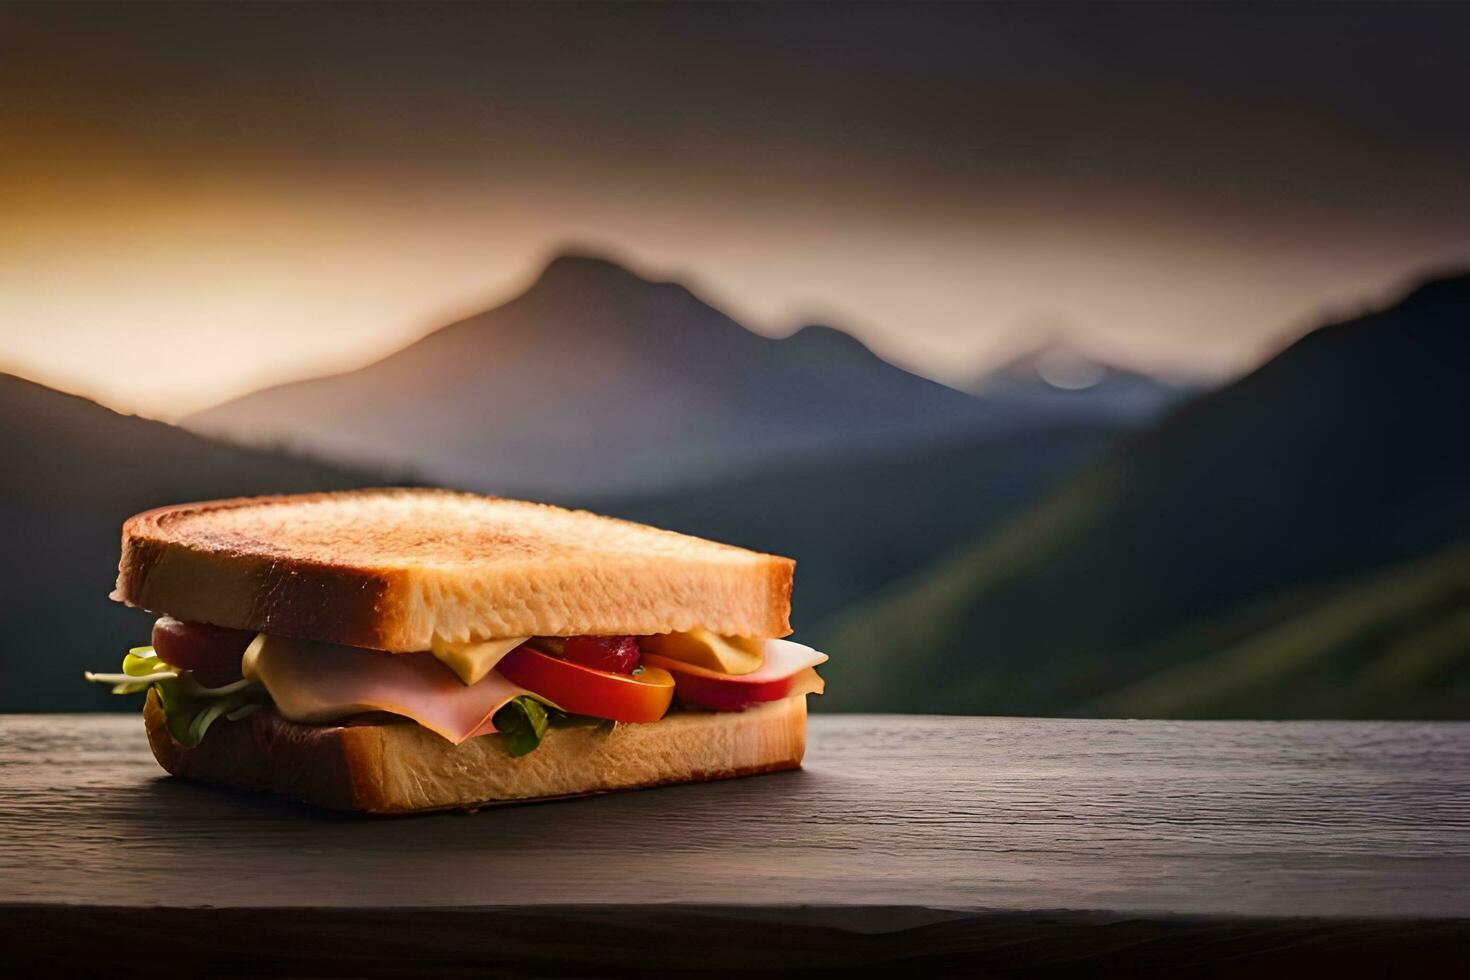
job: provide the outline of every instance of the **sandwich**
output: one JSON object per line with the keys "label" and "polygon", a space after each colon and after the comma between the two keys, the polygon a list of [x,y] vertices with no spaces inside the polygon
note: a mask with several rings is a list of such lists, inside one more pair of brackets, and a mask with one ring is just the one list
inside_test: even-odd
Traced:
{"label": "sandwich", "polygon": [[800,767],[805,745],[806,696],[824,689],[815,669],[826,656],[787,639],[794,561],[593,514],[515,500],[435,490],[375,490],[237,499],[163,507],[127,520],[114,599],[156,615],[151,644],[130,649],[119,673],[86,675],[122,694],[146,693],[142,715],[152,752],[165,770],[183,778],[247,790],[273,792],[327,807],[384,814],[453,809],[767,773]]}

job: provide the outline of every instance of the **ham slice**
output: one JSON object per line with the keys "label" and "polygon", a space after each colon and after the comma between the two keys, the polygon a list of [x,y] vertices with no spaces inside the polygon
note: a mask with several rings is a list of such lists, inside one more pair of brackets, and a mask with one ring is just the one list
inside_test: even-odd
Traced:
{"label": "ham slice", "polygon": [[245,677],[263,684],[281,715],[295,722],[323,723],[366,712],[379,711],[407,717],[456,745],[476,735],[494,733],[493,715],[513,698],[531,693],[507,681],[495,670],[468,686],[430,652],[396,654],[259,634],[246,650],[241,667]]}
{"label": "ham slice", "polygon": [[655,655],[644,655],[644,663],[669,670],[724,681],[759,684],[782,680],[827,662],[828,656],[809,647],[788,640],[768,639],[764,645],[762,666],[755,671],[745,674],[733,675]]}

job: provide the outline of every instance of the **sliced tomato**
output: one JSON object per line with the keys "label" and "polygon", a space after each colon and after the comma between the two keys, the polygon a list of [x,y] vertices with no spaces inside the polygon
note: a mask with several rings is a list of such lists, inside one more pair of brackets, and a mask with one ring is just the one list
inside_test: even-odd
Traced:
{"label": "sliced tomato", "polygon": [[756,703],[783,699],[790,694],[793,681],[790,677],[777,680],[757,683],[741,683],[726,679],[716,679],[696,674],[676,673],[676,691],[681,704],[721,711],[737,711]]}
{"label": "sliced tomato", "polygon": [[164,616],[155,622],[152,633],[152,643],[159,660],[178,668],[195,672],[200,683],[209,686],[218,686],[241,679],[241,660],[245,650],[256,634],[252,631],[232,629],[207,624],[182,622],[170,616]]}
{"label": "sliced tomato", "polygon": [[597,636],[590,635],[564,638],[560,658],[600,671],[623,674],[630,674],[641,665],[641,652],[637,638],[633,636]]}
{"label": "sliced tomato", "polygon": [[499,661],[497,669],[507,680],[545,698],[563,711],[622,722],[652,722],[662,718],[670,706],[674,692],[674,679],[667,670],[649,666],[632,675],[598,670],[557,658],[522,645]]}
{"label": "sliced tomato", "polygon": [[644,665],[669,670],[675,676],[677,696],[682,704],[719,711],[741,710],[754,704],[778,700],[800,693],[821,693],[824,684],[813,668],[827,659],[825,655],[802,645],[782,640],[768,640],[765,645],[763,666],[754,672],[741,675],[727,675],[711,669],[652,654],[644,654]]}

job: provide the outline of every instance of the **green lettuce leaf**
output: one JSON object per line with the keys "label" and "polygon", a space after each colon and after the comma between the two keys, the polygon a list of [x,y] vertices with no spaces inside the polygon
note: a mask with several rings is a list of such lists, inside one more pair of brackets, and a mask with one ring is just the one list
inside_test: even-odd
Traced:
{"label": "green lettuce leaf", "polygon": [[270,701],[268,695],[261,685],[239,682],[219,688],[210,688],[199,685],[188,671],[183,671],[158,659],[152,647],[133,647],[124,658],[120,675],[87,673],[87,679],[112,685],[113,694],[133,694],[155,687],[165,712],[166,724],[173,738],[183,746],[197,746],[211,726],[221,717],[237,721]]}
{"label": "green lettuce leaf", "polygon": [[197,746],[214,723],[222,717],[237,719],[245,716],[268,702],[268,695],[260,685],[252,685],[222,696],[201,696],[188,682],[186,678],[160,680],[154,683],[165,713],[166,723],[171,735],[179,744],[190,747]]}
{"label": "green lettuce leaf", "polygon": [[[269,703],[269,695],[260,684],[233,683],[216,689],[200,686],[190,672],[181,670],[158,659],[153,647],[138,647],[130,650],[124,659],[121,674],[87,674],[89,680],[112,684],[113,693],[130,694],[154,688],[160,698],[169,732],[179,744],[189,747],[197,746],[212,725],[220,719],[238,720]],[[508,755],[519,757],[537,749],[553,718],[569,718],[534,696],[521,695],[506,703],[492,718]]]}
{"label": "green lettuce leaf", "polygon": [[527,754],[538,747],[549,723],[550,714],[546,706],[534,698],[522,695],[508,702],[493,716],[493,722],[499,734],[503,736],[503,744],[510,756],[517,757]]}

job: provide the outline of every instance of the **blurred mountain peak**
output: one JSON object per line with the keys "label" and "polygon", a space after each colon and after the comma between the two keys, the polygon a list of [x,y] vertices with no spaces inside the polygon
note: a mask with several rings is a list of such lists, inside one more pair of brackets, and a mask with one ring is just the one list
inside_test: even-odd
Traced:
{"label": "blurred mountain peak", "polygon": [[[1065,488],[852,618],[839,633],[822,638],[851,665],[899,656],[918,673],[908,703],[894,703],[891,676],[874,670],[858,684],[829,677],[843,710],[868,710],[877,691],[884,707],[926,711],[1115,712],[1137,717],[1164,710],[1204,717],[1239,717],[1261,711],[1312,717],[1392,716],[1406,710],[1425,717],[1465,717],[1470,702],[1445,679],[1464,675],[1465,644],[1447,623],[1463,613],[1464,565],[1447,550],[1470,543],[1470,484],[1461,450],[1470,397],[1461,375],[1470,354],[1470,275],[1429,279],[1394,301],[1313,330],[1252,372],[1168,415]],[[944,687],[932,679],[956,677],[955,664],[973,664],[976,643],[1003,653],[966,686]],[[1331,600],[1328,614],[1311,613],[1322,599],[1346,588],[1350,601]],[[1072,659],[1083,648],[1097,661]]]}
{"label": "blurred mountain peak", "polygon": [[538,496],[624,492],[693,483],[751,466],[943,444],[1004,428],[1013,418],[948,387],[888,363],[846,332],[823,324],[808,325],[783,341],[752,331],[680,282],[646,278],[601,252],[573,247],[556,253],[529,288],[503,304],[453,323],[362,369],[265,389],[190,416],[186,424],[203,432],[247,442],[293,441],[331,458],[414,469],[444,483]]}
{"label": "blurred mountain peak", "polygon": [[[551,259],[528,289],[505,306],[526,306],[528,319],[541,334],[557,334],[572,343],[586,343],[598,339],[651,350],[652,357],[668,345],[689,342],[697,338],[710,343],[739,344],[749,332],[679,281],[644,276],[603,251],[574,247],[561,250]],[[499,307],[469,320],[477,325],[495,321]]]}
{"label": "blurred mountain peak", "polygon": [[1400,305],[1404,306],[1425,304],[1436,305],[1443,303],[1457,304],[1470,302],[1470,271],[1446,271],[1423,280],[1407,293]]}
{"label": "blurred mountain peak", "polygon": [[[1419,279],[1390,304],[1368,305],[1335,313],[1332,321],[1309,331],[1285,346],[1273,361],[1269,361],[1246,377],[1253,377],[1270,368],[1284,355],[1305,350],[1312,352],[1334,350],[1363,378],[1373,377],[1409,354],[1408,348],[1428,349],[1424,341],[1460,337],[1470,319],[1470,272],[1445,270]],[[1372,345],[1380,349],[1374,356],[1365,356],[1357,348],[1358,343]]]}
{"label": "blurred mountain peak", "polygon": [[1095,355],[1056,331],[1033,346],[973,380],[963,389],[981,397],[1024,406],[1032,413],[1058,412],[1100,419],[1106,418],[1125,425],[1144,424],[1199,388],[1197,383],[1177,383],[1149,375]]}
{"label": "blurred mountain peak", "polygon": [[1006,360],[977,379],[972,391],[997,383],[1033,385],[1065,392],[1080,392],[1106,385],[1131,384],[1141,383],[1169,387],[1179,387],[1162,379],[1096,354],[1064,335],[1054,334]]}
{"label": "blurred mountain peak", "polygon": [[609,255],[590,247],[571,246],[558,251],[546,264],[532,288],[564,288],[574,286],[652,284]]}
{"label": "blurred mountain peak", "polygon": [[1121,374],[1136,374],[1088,353],[1073,343],[1059,337],[1053,337],[1007,361],[994,371],[994,375],[1023,380],[1039,380],[1052,387],[1067,390],[1081,390],[1093,387],[1113,376]]}
{"label": "blurred mountain peak", "polygon": [[840,328],[825,324],[815,323],[808,323],[801,326],[785,339],[785,343],[813,351],[835,356],[853,356],[872,357],[876,356],[858,337]]}

